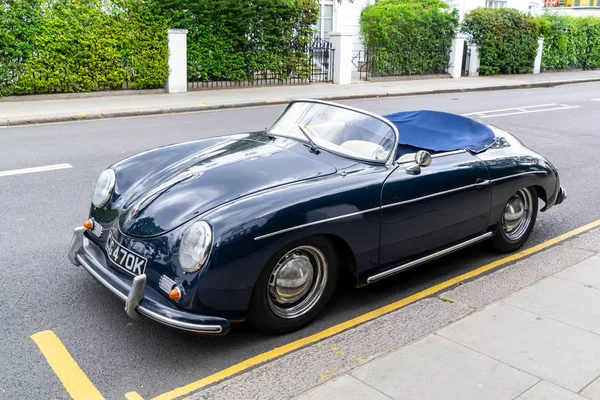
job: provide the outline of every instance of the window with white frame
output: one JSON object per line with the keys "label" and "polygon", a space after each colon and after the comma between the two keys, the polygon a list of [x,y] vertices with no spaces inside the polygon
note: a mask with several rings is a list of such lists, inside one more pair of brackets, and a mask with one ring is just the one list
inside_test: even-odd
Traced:
{"label": "window with white frame", "polygon": [[528,6],[528,10],[529,14],[536,15],[538,11],[539,5],[538,3],[530,2]]}
{"label": "window with white frame", "polygon": [[487,0],[486,3],[486,7],[489,8],[505,8],[507,4],[507,1],[505,0]]}
{"label": "window with white frame", "polygon": [[320,8],[319,19],[316,28],[316,35],[322,39],[329,40],[329,35],[333,29],[333,21],[334,7],[333,0],[321,0],[320,3]]}

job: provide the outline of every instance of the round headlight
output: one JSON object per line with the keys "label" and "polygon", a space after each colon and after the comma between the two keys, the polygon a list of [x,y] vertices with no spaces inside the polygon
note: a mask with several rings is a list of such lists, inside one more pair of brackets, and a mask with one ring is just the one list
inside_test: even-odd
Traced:
{"label": "round headlight", "polygon": [[96,183],[93,191],[92,202],[96,208],[100,208],[104,206],[109,200],[111,196],[115,183],[116,179],[115,172],[111,169],[107,169],[101,173]]}
{"label": "round headlight", "polygon": [[212,232],[210,227],[205,221],[197,221],[187,228],[182,237],[179,250],[179,261],[182,268],[185,272],[193,272],[199,270],[204,264],[209,256],[212,240]]}

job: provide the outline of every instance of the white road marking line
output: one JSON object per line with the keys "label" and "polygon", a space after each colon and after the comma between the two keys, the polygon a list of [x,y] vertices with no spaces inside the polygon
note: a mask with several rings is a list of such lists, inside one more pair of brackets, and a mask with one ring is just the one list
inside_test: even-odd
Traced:
{"label": "white road marking line", "polygon": [[591,99],[591,101],[600,101],[600,98],[594,98],[596,99]]}
{"label": "white road marking line", "polygon": [[537,108],[541,107],[554,106],[559,105],[556,103],[549,103],[551,104],[546,104],[530,106],[520,107],[516,108],[516,107],[501,109],[490,110],[474,112],[465,114],[461,114],[464,116],[475,115],[490,113],[506,111],[514,110],[518,109],[522,109]]}
{"label": "white road marking line", "polygon": [[486,115],[479,117],[481,118],[489,118],[503,116],[516,115],[534,113],[539,112],[543,112],[557,110],[563,110],[568,109],[579,108],[582,106],[569,106],[565,107],[558,107],[545,109],[537,110],[532,110],[524,112],[502,113],[503,114]]}
{"label": "white road marking line", "polygon": [[18,169],[14,170],[0,171],[0,177],[5,176],[17,175],[30,173],[41,172],[56,170],[73,168],[72,165],[64,163],[66,164],[58,164],[39,167],[28,168]]}

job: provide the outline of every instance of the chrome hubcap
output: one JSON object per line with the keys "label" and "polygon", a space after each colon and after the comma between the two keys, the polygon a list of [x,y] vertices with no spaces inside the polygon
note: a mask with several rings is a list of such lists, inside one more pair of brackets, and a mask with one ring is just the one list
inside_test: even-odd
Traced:
{"label": "chrome hubcap", "polygon": [[269,280],[268,295],[268,303],[271,310],[280,317],[288,319],[296,318],[308,312],[319,300],[325,288],[327,281],[327,263],[324,254],[314,246],[300,246],[285,254],[274,267]]}
{"label": "chrome hubcap", "polygon": [[502,219],[502,228],[506,237],[510,240],[516,241],[521,239],[526,233],[531,223],[532,215],[532,197],[531,192],[527,189],[521,189],[512,196],[508,201],[505,206]]}

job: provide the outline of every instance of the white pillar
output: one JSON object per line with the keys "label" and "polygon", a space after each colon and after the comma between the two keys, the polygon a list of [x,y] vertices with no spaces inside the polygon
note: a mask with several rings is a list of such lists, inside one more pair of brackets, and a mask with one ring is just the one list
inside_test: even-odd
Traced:
{"label": "white pillar", "polygon": [[457,35],[452,41],[450,53],[449,67],[448,67],[447,71],[451,76],[453,78],[460,78],[461,76],[463,56],[465,37],[464,35]]}
{"label": "white pillar", "polygon": [[343,34],[339,32],[330,32],[330,39],[334,50],[333,55],[333,69],[334,67],[333,82],[336,84],[350,84],[352,80],[352,34]]}
{"label": "white pillar", "polygon": [[480,58],[479,50],[480,46],[473,43],[468,43],[468,51],[470,51],[470,55],[468,60],[469,64],[468,66],[469,76],[479,76]]}
{"label": "white pillar", "polygon": [[168,93],[178,93],[187,92],[187,29],[170,29],[168,32],[168,45],[169,55],[168,59],[169,69],[169,75],[166,87]]}
{"label": "white pillar", "polygon": [[536,57],[534,63],[533,73],[538,75],[541,71],[542,56],[543,50],[544,39],[545,38],[541,37],[538,40],[538,47]]}

